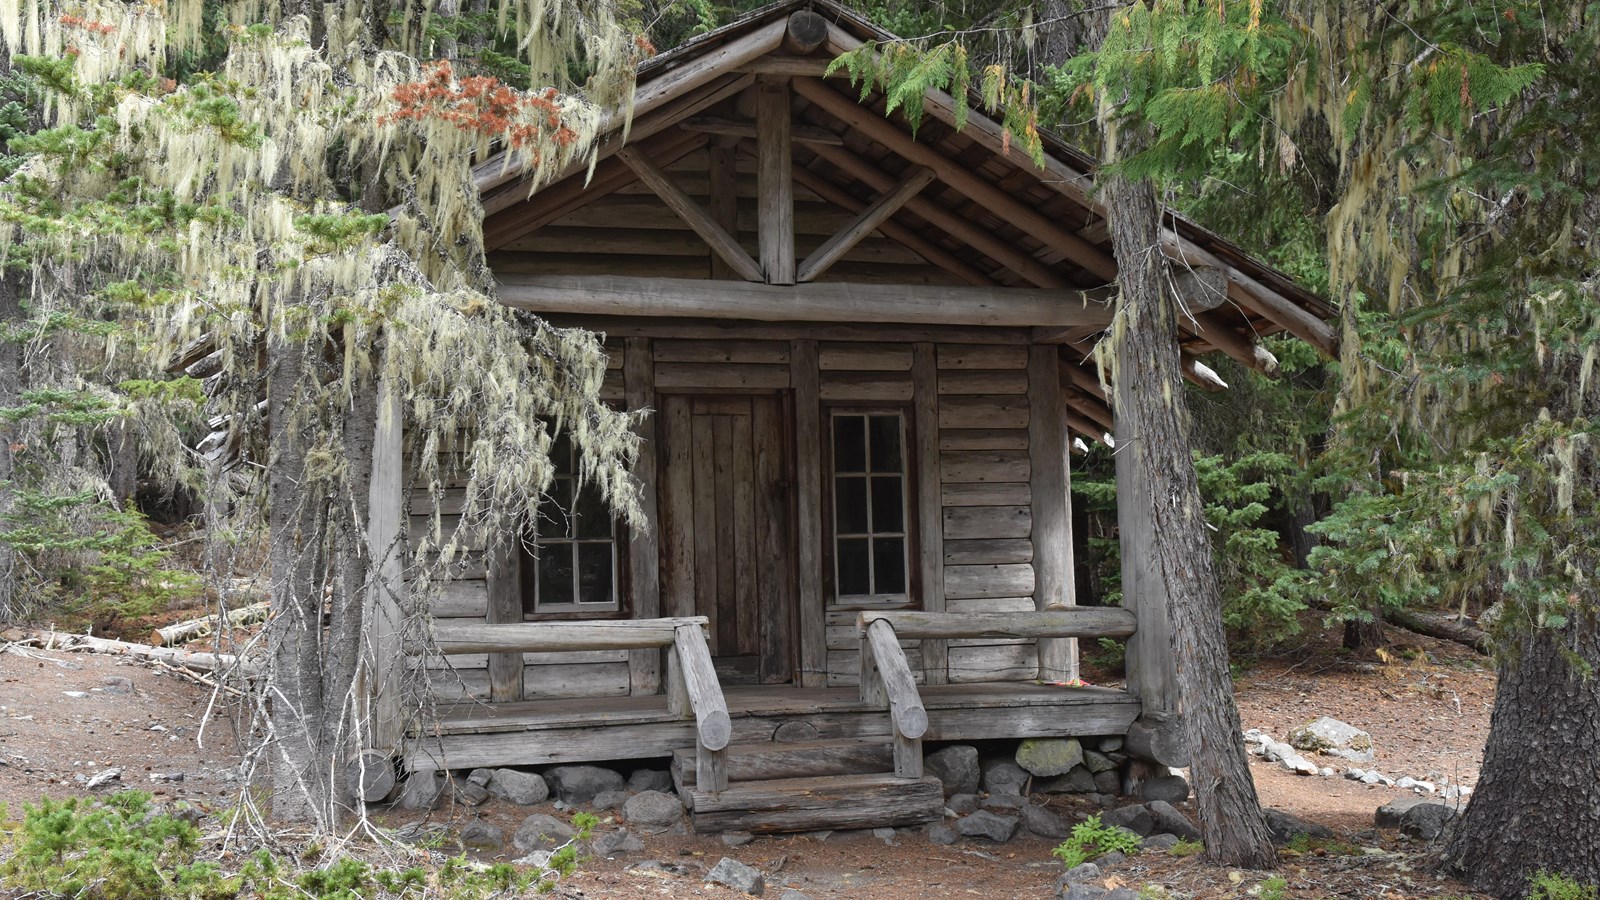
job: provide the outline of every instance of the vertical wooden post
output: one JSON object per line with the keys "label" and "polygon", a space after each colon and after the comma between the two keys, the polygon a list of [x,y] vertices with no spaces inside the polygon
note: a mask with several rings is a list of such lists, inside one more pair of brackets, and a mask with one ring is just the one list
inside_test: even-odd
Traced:
{"label": "vertical wooden post", "polygon": [[[736,158],[736,148],[720,141],[713,141],[708,150],[708,175],[709,211],[712,219],[737,241],[739,236]],[[722,280],[739,279],[739,275],[716,252],[710,252],[711,278]]]}
{"label": "vertical wooden post", "polygon": [[803,687],[820,687],[826,684],[826,636],[823,588],[823,536],[822,509],[824,444],[822,433],[818,344],[813,340],[791,341],[791,380],[794,394],[796,457],[796,559],[800,633],[800,680]]}
{"label": "vertical wooden post", "polygon": [[[520,623],[523,619],[521,580],[522,543],[519,535],[513,532],[491,537],[491,546],[486,549],[486,574],[488,598],[487,622],[491,624]],[[497,652],[488,654],[488,676],[491,702],[515,702],[523,699],[524,668],[523,654],[519,652]]]}
{"label": "vertical wooden post", "polygon": [[1129,691],[1142,700],[1142,716],[1161,721],[1174,715],[1177,709],[1176,671],[1170,644],[1171,625],[1166,585],[1154,562],[1153,532],[1146,486],[1139,477],[1139,454],[1144,451],[1136,418],[1129,413],[1133,405],[1125,382],[1138,374],[1129,372],[1113,385],[1115,424],[1115,475],[1123,605],[1137,615],[1137,632],[1127,640],[1126,679]]}
{"label": "vertical wooden post", "polygon": [[795,283],[796,269],[794,241],[792,159],[792,115],[789,79],[763,76],[757,83],[758,235],[761,266],[768,284],[791,285]]}
{"label": "vertical wooden post", "polygon": [[[939,404],[935,347],[930,341],[914,344],[912,367],[913,397],[913,420],[916,472],[918,570],[922,608],[930,612],[943,612],[945,608],[941,474],[939,443]],[[943,684],[948,682],[948,643],[939,639],[924,639],[922,643],[922,663],[927,684]]]}
{"label": "vertical wooden post", "polygon": [[[1028,375],[1029,422],[1028,435],[1032,488],[1035,601],[1037,610],[1059,609],[1075,605],[1069,485],[1064,404],[1061,392],[1059,350],[1055,345],[1034,345],[1029,348]],[[1072,681],[1078,677],[1076,638],[1039,639],[1039,678],[1044,681]]]}
{"label": "vertical wooden post", "polygon": [[391,753],[398,751],[403,738],[404,724],[401,695],[404,654],[402,643],[405,545],[402,526],[404,497],[402,442],[403,417],[399,394],[388,377],[382,377],[378,387],[377,412],[368,503],[368,552],[375,574],[367,593],[365,641],[362,662],[366,706],[366,748]]}
{"label": "vertical wooden post", "polygon": [[[658,531],[660,520],[657,503],[658,436],[652,343],[649,338],[627,338],[624,354],[624,387],[626,408],[631,412],[650,409],[652,414],[637,425],[642,442],[634,473],[640,487],[640,511],[644,520],[629,536],[628,544],[630,601],[633,618],[643,619],[659,617],[661,605],[659,576]],[[656,694],[661,688],[661,651],[656,649],[632,650],[629,655],[630,693],[634,695]]]}

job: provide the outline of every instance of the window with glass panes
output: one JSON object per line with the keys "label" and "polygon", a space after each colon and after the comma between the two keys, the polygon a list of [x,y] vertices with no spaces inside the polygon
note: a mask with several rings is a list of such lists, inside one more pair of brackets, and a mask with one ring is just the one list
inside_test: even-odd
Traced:
{"label": "window with glass panes", "polygon": [[551,457],[557,471],[548,496],[539,508],[533,559],[523,564],[533,583],[524,596],[532,601],[528,612],[539,613],[586,611],[598,612],[618,610],[616,530],[614,519],[598,489],[590,483],[579,487],[576,451],[564,435],[554,442]]}
{"label": "window with glass panes", "polygon": [[904,416],[898,412],[835,411],[831,417],[835,588],[837,602],[904,601],[908,594],[908,557],[906,523],[906,459],[904,451]]}

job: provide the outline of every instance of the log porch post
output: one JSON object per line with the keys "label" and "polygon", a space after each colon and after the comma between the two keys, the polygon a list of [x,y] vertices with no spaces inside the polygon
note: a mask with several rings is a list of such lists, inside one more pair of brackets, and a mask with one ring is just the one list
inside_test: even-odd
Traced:
{"label": "log porch post", "polygon": [[[1032,486],[1033,522],[1032,535],[1035,576],[1035,605],[1037,610],[1057,610],[1076,605],[1071,523],[1070,478],[1058,348],[1053,345],[1033,345],[1029,348],[1027,389],[1029,402],[1028,440]],[[1047,682],[1068,682],[1078,678],[1078,646],[1075,638],[1046,638],[1038,640],[1039,678]]]}

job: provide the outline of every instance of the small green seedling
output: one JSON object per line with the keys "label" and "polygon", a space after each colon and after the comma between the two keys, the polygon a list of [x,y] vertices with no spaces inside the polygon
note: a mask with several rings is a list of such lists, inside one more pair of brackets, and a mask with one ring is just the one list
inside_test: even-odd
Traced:
{"label": "small green seedling", "polygon": [[1141,838],[1122,828],[1102,824],[1101,817],[1097,814],[1076,825],[1069,839],[1053,851],[1053,855],[1060,859],[1066,868],[1070,869],[1111,852],[1120,852],[1130,856],[1138,853],[1141,848]]}

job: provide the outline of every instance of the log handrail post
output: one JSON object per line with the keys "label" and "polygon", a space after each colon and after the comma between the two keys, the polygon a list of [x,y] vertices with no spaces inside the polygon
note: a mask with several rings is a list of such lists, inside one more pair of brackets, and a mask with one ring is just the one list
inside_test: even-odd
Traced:
{"label": "log handrail post", "polygon": [[861,637],[862,673],[861,696],[864,703],[889,710],[894,742],[895,775],[902,778],[921,778],[923,774],[922,739],[928,729],[928,717],[906,657],[891,622],[880,619],[868,622],[863,618],[858,622]]}
{"label": "log handrail post", "polygon": [[676,626],[673,642],[669,706],[676,713],[691,712],[696,721],[696,764],[697,788],[715,794],[727,788],[726,748],[731,738],[731,720],[724,695],[718,681],[702,624],[690,623]]}

